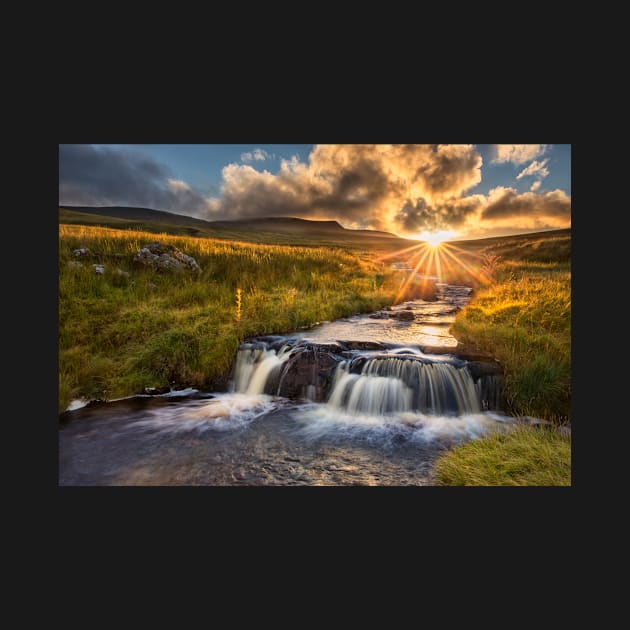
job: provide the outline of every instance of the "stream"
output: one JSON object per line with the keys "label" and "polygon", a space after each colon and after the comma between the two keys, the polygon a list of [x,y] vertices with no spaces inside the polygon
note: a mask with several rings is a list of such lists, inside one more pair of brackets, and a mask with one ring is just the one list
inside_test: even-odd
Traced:
{"label": "stream", "polygon": [[259,337],[248,341],[239,348],[229,392],[210,393],[191,389],[154,396],[136,396],[106,403],[94,403],[63,413],[59,433],[59,485],[434,485],[434,460],[453,445],[508,428],[514,419],[502,413],[501,377],[498,366],[456,353],[457,341],[447,332],[457,313],[469,300],[470,288],[440,284],[437,302],[411,301],[373,313],[323,323],[292,335]]}

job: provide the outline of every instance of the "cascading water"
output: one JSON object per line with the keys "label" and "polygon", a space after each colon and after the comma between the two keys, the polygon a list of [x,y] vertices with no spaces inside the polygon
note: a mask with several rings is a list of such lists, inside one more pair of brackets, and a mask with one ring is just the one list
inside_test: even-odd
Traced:
{"label": "cascading water", "polygon": [[283,364],[289,359],[291,347],[285,344],[278,351],[264,347],[253,347],[246,345],[238,350],[232,386],[232,391],[249,395],[277,394],[277,385]]}
{"label": "cascading water", "polygon": [[481,412],[479,392],[469,371],[465,366],[458,366],[445,362],[425,362],[412,358],[388,357],[369,359],[364,362],[360,374],[353,374],[353,361],[344,362],[337,368],[341,375],[335,382],[328,404],[353,413],[386,414],[401,412],[416,411],[443,415]]}
{"label": "cascading water", "polygon": [[[394,348],[377,352],[348,351],[341,344],[334,355],[336,360],[329,360],[324,368],[318,362],[318,357],[332,357],[330,345],[319,345],[293,339],[270,342],[265,341],[242,345],[238,352],[232,385],[232,392],[254,395],[264,394],[278,396],[286,383],[297,384],[292,390],[301,392],[300,398],[325,402],[331,408],[354,414],[385,415],[410,412],[449,416],[469,414],[500,408],[500,384],[494,375],[473,377],[467,362],[453,357],[426,355],[417,350]],[[296,361],[289,362],[290,357],[296,357]],[[322,390],[321,381],[327,386]]]}

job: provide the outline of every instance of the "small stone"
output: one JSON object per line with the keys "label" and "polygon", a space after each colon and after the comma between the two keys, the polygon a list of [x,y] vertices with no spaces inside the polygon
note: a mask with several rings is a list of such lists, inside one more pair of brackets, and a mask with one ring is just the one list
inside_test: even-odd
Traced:
{"label": "small stone", "polygon": [[114,272],[114,274],[123,277],[128,278],[132,275],[130,273],[120,269],[121,268],[117,268]]}
{"label": "small stone", "polygon": [[105,270],[105,266],[103,265],[97,264],[93,264],[92,266],[97,274],[101,275],[104,274]]}
{"label": "small stone", "polygon": [[81,248],[74,250],[73,253],[75,257],[85,257],[89,256],[91,252],[88,248]]}
{"label": "small stone", "polygon": [[68,267],[73,268],[82,268],[83,266],[83,264],[82,263],[77,261],[72,260],[68,262]]}

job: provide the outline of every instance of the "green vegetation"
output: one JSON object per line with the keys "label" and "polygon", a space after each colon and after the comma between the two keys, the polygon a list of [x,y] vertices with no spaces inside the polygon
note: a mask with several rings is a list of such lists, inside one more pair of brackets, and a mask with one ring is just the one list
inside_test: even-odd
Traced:
{"label": "green vegetation", "polygon": [[66,225],[87,225],[149,232],[179,236],[193,236],[224,240],[308,247],[331,247],[350,251],[393,252],[413,245],[414,241],[400,238],[388,233],[369,230],[347,230],[334,221],[319,221],[291,218],[261,218],[232,221],[206,221],[182,215],[148,209],[119,207],[105,208],[73,208],[59,207],[59,223]]}
{"label": "green vegetation", "polygon": [[497,274],[497,282],[479,291],[468,306],[461,312],[452,328],[452,332],[460,342],[480,350],[492,353],[506,368],[506,393],[509,410],[516,415],[530,415],[558,422],[568,421],[570,415],[571,327],[571,273],[567,263],[532,263],[508,261],[500,265]]}
{"label": "green vegetation", "polygon": [[556,429],[540,429],[524,426],[511,429],[505,432],[497,433],[480,440],[473,440],[458,447],[439,460],[436,467],[437,476],[440,483],[446,485],[472,486],[571,486],[571,435],[560,434]]}
{"label": "green vegetation", "polygon": [[[570,422],[571,366],[571,296],[570,235],[551,235],[528,239],[521,237],[496,240],[477,251],[487,256],[503,256],[503,261],[496,265],[494,282],[484,288],[479,288],[469,305],[459,314],[451,329],[461,343],[494,355],[505,366],[507,403],[510,414],[535,416],[557,423]],[[437,470],[440,483],[451,485],[570,485],[571,458],[569,437],[553,429],[543,430],[525,426],[520,426],[505,433],[495,435],[457,447],[438,461]]]}
{"label": "green vegetation", "polygon": [[[76,397],[109,399],[140,392],[146,386],[191,386],[211,388],[220,384],[229,372],[240,341],[249,336],[287,332],[322,321],[380,308],[391,303],[398,281],[386,267],[369,261],[370,256],[351,255],[340,250],[251,244],[93,227],[60,225],[59,250],[59,410],[63,410]],[[143,245],[156,240],[171,243],[196,259],[202,269],[202,274],[163,274],[133,267],[132,258]],[[73,251],[84,246],[99,255],[99,260],[86,260],[77,268]],[[96,262],[105,265],[105,274],[97,275],[91,265]]]}

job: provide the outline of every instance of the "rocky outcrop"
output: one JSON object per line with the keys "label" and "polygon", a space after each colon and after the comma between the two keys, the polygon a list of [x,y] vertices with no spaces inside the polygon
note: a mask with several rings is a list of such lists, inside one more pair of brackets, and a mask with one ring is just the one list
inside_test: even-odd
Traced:
{"label": "rocky outcrop", "polygon": [[325,402],[329,394],[335,369],[342,358],[326,349],[313,345],[306,345],[297,348],[291,355],[284,368],[280,379],[278,392],[280,396],[292,399],[307,398],[315,402]]}
{"label": "rocky outcrop", "polygon": [[154,242],[147,245],[138,251],[133,259],[134,264],[141,267],[149,267],[157,271],[170,272],[170,271],[181,272],[186,271],[198,273],[202,270],[194,258],[185,254],[175,246],[159,242]]}

